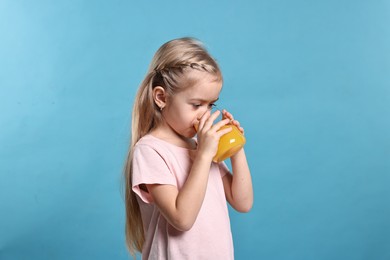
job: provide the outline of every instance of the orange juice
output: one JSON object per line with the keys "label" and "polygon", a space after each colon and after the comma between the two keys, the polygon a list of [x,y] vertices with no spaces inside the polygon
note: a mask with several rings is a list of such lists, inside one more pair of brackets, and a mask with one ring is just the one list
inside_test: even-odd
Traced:
{"label": "orange juice", "polygon": [[[213,157],[213,161],[219,163],[232,156],[237,152],[245,145],[246,141],[246,139],[239,129],[234,125],[228,124],[229,125],[221,126],[220,130],[231,127],[232,129],[229,133],[225,134],[220,138],[216,155]],[[195,130],[199,129],[198,128],[198,125],[194,125]]]}
{"label": "orange juice", "polygon": [[232,156],[237,152],[245,145],[246,141],[246,139],[239,129],[234,125],[229,124],[222,127],[220,128],[222,129],[230,127],[232,128],[232,131],[226,134],[221,137],[218,145],[218,149],[216,154],[213,159],[214,162],[221,162],[228,158]]}

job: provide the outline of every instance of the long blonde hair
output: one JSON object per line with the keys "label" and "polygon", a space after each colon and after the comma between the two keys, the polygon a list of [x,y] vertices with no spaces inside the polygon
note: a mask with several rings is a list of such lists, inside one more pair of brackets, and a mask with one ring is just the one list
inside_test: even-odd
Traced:
{"label": "long blonde hair", "polygon": [[216,79],[222,81],[222,75],[217,63],[209,54],[201,42],[193,38],[186,37],[172,40],[162,45],[157,51],[152,60],[147,73],[138,90],[133,107],[132,116],[131,141],[124,169],[125,189],[126,223],[125,227],[126,243],[129,251],[135,257],[136,251],[142,252],[145,237],[140,209],[137,200],[136,195],[132,190],[132,165],[133,149],[136,143],[144,136],[159,125],[162,119],[160,108],[154,102],[152,94],[153,87],[160,86],[164,88],[169,97],[191,85],[186,76],[191,69],[194,69],[207,72],[215,75]]}

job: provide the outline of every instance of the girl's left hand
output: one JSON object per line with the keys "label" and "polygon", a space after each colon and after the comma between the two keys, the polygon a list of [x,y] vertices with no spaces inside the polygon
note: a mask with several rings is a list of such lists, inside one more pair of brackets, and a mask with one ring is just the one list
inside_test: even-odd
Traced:
{"label": "girl's left hand", "polygon": [[242,133],[243,134],[244,134],[244,130],[240,125],[239,121],[235,120],[234,119],[233,115],[226,110],[224,108],[222,111],[222,118],[224,119],[228,119],[230,120],[230,124],[235,125]]}

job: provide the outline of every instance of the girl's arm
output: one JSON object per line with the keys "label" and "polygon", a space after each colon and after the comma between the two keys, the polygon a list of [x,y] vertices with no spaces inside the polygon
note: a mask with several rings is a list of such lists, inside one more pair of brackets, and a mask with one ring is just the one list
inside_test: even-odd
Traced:
{"label": "girl's arm", "polygon": [[245,154],[244,149],[241,150],[231,157],[231,161],[232,169],[233,174],[228,173],[223,177],[223,181],[225,193],[227,199],[231,206],[236,210],[240,212],[248,212],[252,208],[253,202],[253,193],[252,182],[249,168],[247,162]]}
{"label": "girl's arm", "polygon": [[[253,190],[251,176],[250,171],[246,157],[244,149],[242,149],[231,157],[231,161],[232,169],[233,174],[227,174],[223,177],[223,181],[225,193],[227,199],[230,205],[236,210],[240,212],[248,212],[252,208],[253,202]],[[242,132],[244,131],[237,120],[233,120],[233,116],[229,113],[223,110],[224,117],[231,120],[232,124],[236,125]]]}
{"label": "girl's arm", "polygon": [[163,185],[157,184],[147,185],[147,188],[152,197],[154,202],[168,222],[177,229],[185,232],[191,228],[195,221],[202,205],[207,186],[210,168],[212,159],[216,152],[220,136],[232,130],[226,129],[218,131],[221,127],[229,122],[228,118],[213,125],[213,122],[219,114],[218,110],[210,116],[209,112],[205,114],[199,122],[198,139],[198,151],[187,179],[183,186],[179,191],[176,186],[168,185]]}
{"label": "girl's arm", "polygon": [[162,214],[169,223],[177,229],[181,231],[186,231],[190,229],[194,223],[201,207],[204,197],[207,185],[211,161],[211,159],[204,156],[197,156],[194,162],[190,173],[184,185],[179,191],[176,186],[155,184],[147,185],[147,188],[153,199],[153,201],[159,209]]}

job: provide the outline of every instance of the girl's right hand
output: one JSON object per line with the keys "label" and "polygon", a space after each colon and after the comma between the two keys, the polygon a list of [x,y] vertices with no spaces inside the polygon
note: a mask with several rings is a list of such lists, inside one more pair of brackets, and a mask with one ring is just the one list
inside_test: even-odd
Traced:
{"label": "girl's right hand", "polygon": [[208,110],[202,117],[199,122],[197,133],[198,141],[198,155],[202,154],[203,155],[208,157],[211,159],[214,157],[217,151],[220,137],[232,130],[232,128],[230,127],[220,130],[221,127],[229,123],[230,119],[226,118],[220,121],[215,124],[213,124],[217,117],[222,113],[218,110],[211,114]]}

